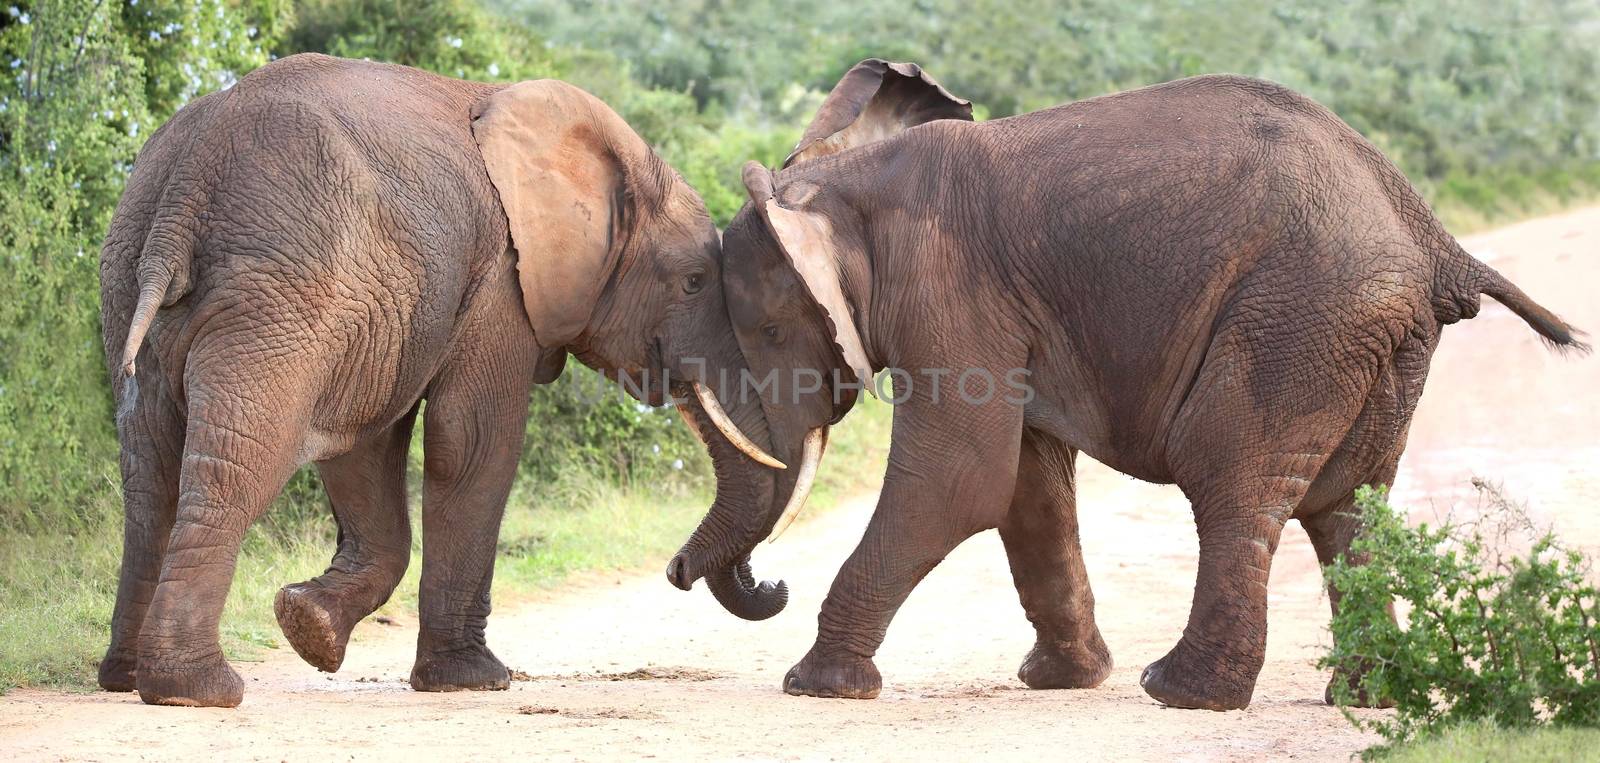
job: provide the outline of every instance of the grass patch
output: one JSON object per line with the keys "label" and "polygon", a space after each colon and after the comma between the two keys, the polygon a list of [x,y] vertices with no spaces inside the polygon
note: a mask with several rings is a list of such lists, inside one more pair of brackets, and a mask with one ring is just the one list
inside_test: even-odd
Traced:
{"label": "grass patch", "polygon": [[[97,664],[107,644],[122,550],[120,507],[112,507],[110,494],[78,531],[68,534],[9,534],[0,539],[0,569],[5,571],[0,586],[0,691],[27,685],[79,688],[93,687]],[[259,659],[262,647],[276,647],[282,642],[272,612],[272,599],[279,586],[320,574],[332,556],[335,535],[331,515],[319,521],[299,524],[288,533],[285,528],[260,525],[252,528],[245,539],[221,626],[223,647],[231,660]]]}
{"label": "grass patch", "polygon": [[1502,171],[1452,175],[1425,188],[1436,213],[1449,231],[1459,236],[1534,217],[1551,214],[1600,202],[1600,161],[1528,172]]}
{"label": "grass patch", "polygon": [[[631,571],[665,563],[701,518],[711,499],[711,486],[696,478],[648,484],[616,485],[577,469],[571,477],[546,484],[520,480],[508,504],[497,555],[494,597],[499,606],[560,583],[575,573],[595,571]],[[107,643],[122,548],[120,500],[110,488],[72,533],[8,533],[0,539],[0,692],[20,685],[80,689],[93,688],[97,664]],[[272,613],[272,599],[279,587],[318,575],[333,556],[336,532],[330,513],[280,507],[248,532],[220,627],[224,651],[231,660],[260,660],[265,650],[286,647]],[[835,431],[807,514],[813,516],[881,480],[889,442],[890,406],[868,399]],[[413,551],[407,575],[381,613],[414,613],[420,565],[420,501],[413,495]]]}
{"label": "grass patch", "polygon": [[1439,733],[1391,748],[1379,748],[1364,757],[1389,763],[1480,763],[1487,760],[1502,763],[1588,761],[1600,761],[1600,729],[1563,727],[1525,728],[1510,729],[1483,722],[1449,728]]}

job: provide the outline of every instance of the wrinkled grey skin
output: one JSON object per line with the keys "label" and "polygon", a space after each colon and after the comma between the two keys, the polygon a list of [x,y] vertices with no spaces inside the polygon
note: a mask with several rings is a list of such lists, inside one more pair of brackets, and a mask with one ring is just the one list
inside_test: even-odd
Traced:
{"label": "wrinkled grey skin", "polygon": [[[1019,594],[1038,637],[1019,674],[1033,688],[1091,687],[1107,677],[1112,660],[1099,634],[1077,537],[1072,464],[1079,451],[1141,480],[1180,485],[1193,504],[1201,554],[1190,618],[1179,644],[1143,672],[1142,687],[1168,705],[1221,710],[1247,706],[1265,654],[1268,569],[1284,523],[1298,518],[1325,564],[1347,551],[1358,520],[1349,513],[1357,486],[1391,482],[1442,328],[1477,313],[1481,293],[1506,304],[1554,347],[1584,349],[1576,331],[1459,247],[1393,164],[1328,110],[1276,84],[1232,76],[1199,77],[978,124],[926,107],[929,100],[961,104],[915,70],[887,73],[871,60],[843,80],[782,172],[745,169],[752,201],[724,231],[724,289],[732,325],[753,375],[813,368],[851,378],[846,326],[853,326],[870,369],[1028,370],[1033,399],[962,400],[947,377],[941,402],[921,375],[896,410],[889,465],[875,515],[822,605],[816,644],[784,678],[786,692],[819,696],[871,698],[882,685],[872,659],[896,610],[920,579],[967,536],[998,527]],[[764,407],[776,457],[792,463],[804,434],[845,414],[856,394],[829,384],[816,393],[780,388]],[[812,269],[829,264],[843,302],[832,309]],[[747,536],[720,555],[739,558],[753,547]]]}
{"label": "wrinkled grey skin", "polygon": [[[592,301],[571,305],[575,337],[542,343],[524,307],[564,303],[571,293],[523,294],[517,268],[549,266],[508,242],[508,217],[525,211],[503,208],[474,137],[474,118],[505,88],[444,78],[407,68],[308,55],[283,59],[185,107],[153,136],[139,157],[108,234],[101,261],[105,347],[117,397],[126,519],[125,547],[110,647],[100,668],[101,687],[139,693],[149,703],[234,706],[242,699],[242,685],[218,647],[218,624],[243,534],[300,465],[316,462],[340,528],[339,549],[327,573],[281,591],[275,608],[286,635],[302,656],[325,671],[338,668],[351,627],[386,599],[406,568],[410,545],[404,463],[418,407],[426,399],[419,641],[411,682],[417,690],[505,689],[509,676],[483,639],[497,531],[522,445],[530,384],[556,378],[569,351],[606,373],[667,373],[678,388],[696,378],[680,364],[688,345],[711,372],[743,368],[731,332],[698,334],[698,315],[722,313],[716,232],[697,196],[602,104],[568,85],[539,83],[559,107],[545,113],[559,173],[597,167],[617,184],[614,197],[584,200],[605,247]],[[721,501],[768,504],[772,478],[703,425],[716,463]],[[730,413],[758,443],[767,441],[759,409],[730,406]],[[540,219],[560,222],[580,201],[559,199]],[[534,242],[565,262],[569,242]],[[663,403],[658,383],[646,400]]]}

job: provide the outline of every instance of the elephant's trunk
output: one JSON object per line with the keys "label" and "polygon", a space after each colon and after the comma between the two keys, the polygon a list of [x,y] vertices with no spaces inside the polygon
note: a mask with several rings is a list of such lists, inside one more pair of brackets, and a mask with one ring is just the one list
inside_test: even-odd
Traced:
{"label": "elephant's trunk", "polygon": [[[746,456],[714,424],[697,399],[680,404],[680,413],[705,443],[712,458],[716,476],[716,498],[708,513],[668,566],[667,577],[679,589],[688,590],[696,580],[704,577],[715,598],[731,613],[744,619],[761,620],[777,614],[786,605],[788,593],[786,583],[756,582],[749,567],[750,553],[777,521],[773,498],[777,471]],[[733,406],[728,419],[758,447],[764,450],[769,439],[766,420],[758,400],[747,400]]]}
{"label": "elephant's trunk", "polygon": [[734,564],[712,572],[706,579],[707,584],[716,600],[729,612],[743,619],[757,621],[772,617],[784,609],[788,600],[788,589],[785,582],[762,581],[758,584],[754,578],[748,556]]}

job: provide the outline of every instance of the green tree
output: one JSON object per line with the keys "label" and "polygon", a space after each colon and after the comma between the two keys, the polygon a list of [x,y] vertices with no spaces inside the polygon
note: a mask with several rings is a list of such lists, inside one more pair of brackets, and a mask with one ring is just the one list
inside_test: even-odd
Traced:
{"label": "green tree", "polygon": [[525,26],[504,21],[472,0],[303,0],[296,5],[294,26],[283,38],[276,52],[280,55],[311,51],[351,58],[364,58],[422,68],[452,77],[492,81],[509,81],[558,76],[555,58]]}
{"label": "green tree", "polygon": [[794,126],[803,116],[782,114],[792,86],[826,91],[849,64],[868,56],[917,61],[986,114],[997,117],[1200,73],[1229,72],[1275,79],[1323,102],[1374,141],[1432,196],[1493,211],[1538,189],[1565,196],[1600,183],[1600,15],[1600,5],[1580,0],[1531,0],[1514,4],[1485,0],[1363,0],[1338,4],[1309,0],[1254,0],[1123,2],[1116,0],[868,0],[839,4],[821,0],[688,0],[666,6],[644,0],[500,0],[511,13],[529,19],[555,42],[605,50],[627,62],[646,85],[692,93],[705,111],[742,123]]}
{"label": "green tree", "polygon": [[[130,3],[45,0],[8,6],[0,39],[0,60],[11,75],[0,81],[0,354],[0,526],[31,527],[84,515],[90,501],[116,474],[115,441],[98,322],[98,248],[141,141],[175,109],[198,94],[229,85],[240,74],[264,62],[271,26],[220,0]],[[273,3],[257,2],[251,8],[280,24],[283,16]]]}

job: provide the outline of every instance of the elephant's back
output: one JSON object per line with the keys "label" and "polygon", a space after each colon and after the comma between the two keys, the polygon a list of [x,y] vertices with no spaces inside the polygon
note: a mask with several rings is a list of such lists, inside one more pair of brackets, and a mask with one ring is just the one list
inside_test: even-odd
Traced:
{"label": "elephant's back", "polygon": [[[1041,358],[1077,358],[1078,367],[1057,369],[1062,377],[1141,381],[1103,385],[1100,417],[1080,428],[1096,433],[1106,453],[1155,453],[1200,366],[1225,328],[1240,325],[1329,337],[1330,345],[1376,347],[1426,305],[1432,266],[1394,210],[1385,183],[1392,168],[1351,128],[1312,100],[1274,83],[1242,77],[1208,75],[1102,97],[1000,120],[961,126],[972,165],[998,169],[963,179],[962,192],[1008,202],[983,205],[993,238],[1013,244],[998,265],[1004,283],[1033,287],[1020,302],[1032,325],[1060,327],[1040,334]],[[1027,188],[1026,194],[1003,193],[1007,186]]]}
{"label": "elephant's back", "polygon": [[469,128],[471,106],[495,87],[449,79],[412,69],[305,54],[274,62],[242,78],[233,88],[196,100],[154,135],[138,160],[114,228],[121,261],[149,256],[149,241],[178,237],[190,243],[192,296],[160,312],[151,337],[192,364],[194,348],[226,355],[261,337],[249,364],[315,366],[332,376],[369,381],[349,389],[374,396],[351,407],[385,413],[391,394],[413,397],[451,345],[457,319],[476,284],[503,264],[507,228]]}
{"label": "elephant's back", "polygon": [[260,284],[264,278],[289,300],[302,302],[302,314],[317,311],[335,291],[364,290],[423,293],[426,303],[458,301],[474,268],[483,266],[504,248],[505,224],[470,130],[470,108],[495,87],[450,79],[404,67],[307,54],[282,59],[250,73],[229,90],[210,95],[185,108],[153,138],[135,168],[160,188],[138,190],[158,197],[148,228],[180,228],[193,237],[196,291],[229,290],[242,279]]}
{"label": "elephant's back", "polygon": [[378,227],[409,238],[416,244],[455,242],[458,246],[484,237],[504,240],[504,224],[482,207],[495,198],[470,128],[471,107],[499,87],[447,78],[407,67],[302,53],[267,65],[241,80],[230,93],[229,108],[216,115],[221,123],[206,133],[209,138],[228,147],[226,184],[248,204],[275,203],[324,206],[326,212],[365,217]]}

